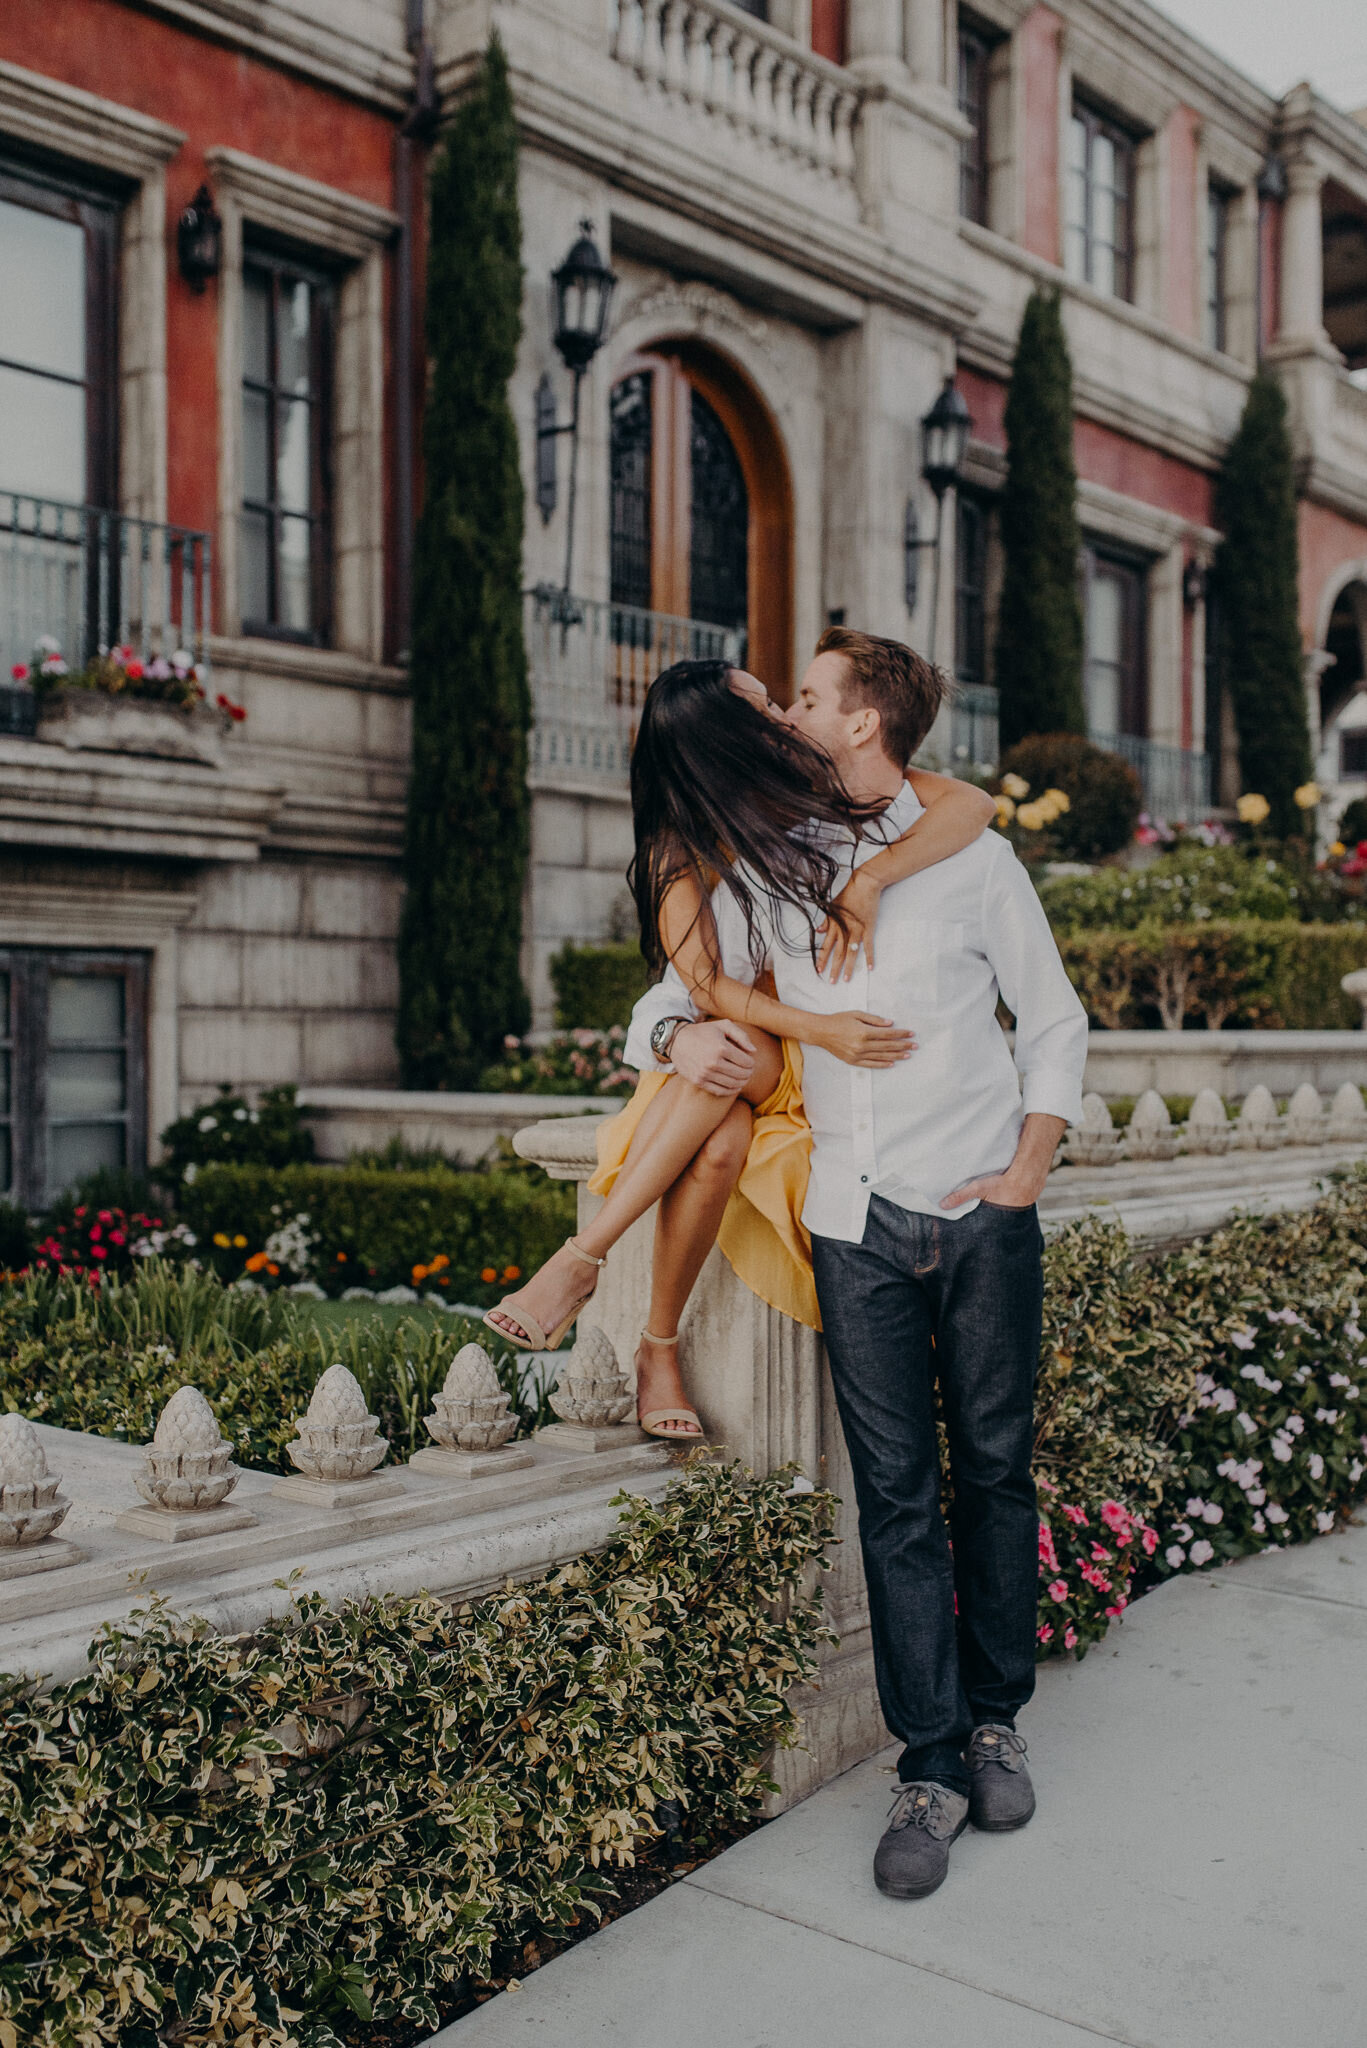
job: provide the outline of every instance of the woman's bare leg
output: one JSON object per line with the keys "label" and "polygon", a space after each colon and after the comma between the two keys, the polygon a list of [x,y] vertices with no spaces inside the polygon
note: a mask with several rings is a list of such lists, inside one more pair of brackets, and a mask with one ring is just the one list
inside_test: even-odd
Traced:
{"label": "woman's bare leg", "polygon": [[[677,1180],[659,1200],[654,1238],[650,1313],[636,1356],[637,1412],[690,1405],[680,1375],[677,1346],[652,1342],[650,1338],[675,1336],[685,1305],[715,1239],[726,1205],[744,1166],[749,1147],[753,1120],[749,1104],[738,1100]],[[700,1433],[678,1423],[662,1425],[683,1440]]]}
{"label": "woman's bare leg", "polygon": [[[645,1110],[613,1188],[597,1215],[575,1235],[582,1252],[596,1258],[604,1258],[632,1224],[666,1193],[730,1112],[736,1097],[711,1094],[675,1075],[670,1077]],[[561,1248],[494,1317],[505,1327],[518,1327],[517,1304],[522,1301],[542,1327],[550,1329],[590,1294],[584,1261],[568,1248]],[[782,1047],[768,1033],[751,1032],[757,1051],[755,1068],[743,1093],[748,1101],[759,1102],[772,1092],[781,1071]]]}

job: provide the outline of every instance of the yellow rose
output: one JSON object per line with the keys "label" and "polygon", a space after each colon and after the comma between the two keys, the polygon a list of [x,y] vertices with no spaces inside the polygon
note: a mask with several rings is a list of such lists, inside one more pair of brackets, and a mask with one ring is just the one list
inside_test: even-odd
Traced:
{"label": "yellow rose", "polygon": [[1028,796],[1030,785],[1025,779],[1014,773],[1010,773],[1002,778],[1002,789],[1005,795],[1017,802]]}
{"label": "yellow rose", "polygon": [[1045,808],[1038,802],[1018,805],[1016,816],[1017,822],[1027,830],[1033,832],[1043,830],[1049,821]]}
{"label": "yellow rose", "polygon": [[1296,789],[1294,793],[1294,801],[1301,810],[1308,811],[1316,809],[1321,801],[1321,790],[1316,781],[1310,780]]}
{"label": "yellow rose", "polygon": [[1339,858],[1346,852],[1346,848],[1343,842],[1336,839],[1331,845],[1328,850],[1330,858]]}
{"label": "yellow rose", "polygon": [[1004,794],[999,794],[996,798],[996,822],[1003,828],[1008,825],[1016,814],[1016,804],[1010,797]]}
{"label": "yellow rose", "polygon": [[1047,791],[1045,794],[1035,801],[1033,808],[1037,809],[1047,824],[1052,824],[1060,814],[1060,808]]}
{"label": "yellow rose", "polygon": [[1237,802],[1237,814],[1240,822],[1255,827],[1263,823],[1270,814],[1270,804],[1261,794],[1251,792],[1240,796]]}
{"label": "yellow rose", "polygon": [[1051,803],[1054,807],[1056,815],[1069,812],[1071,805],[1070,799],[1065,791],[1055,788],[1049,788],[1044,794],[1044,801]]}

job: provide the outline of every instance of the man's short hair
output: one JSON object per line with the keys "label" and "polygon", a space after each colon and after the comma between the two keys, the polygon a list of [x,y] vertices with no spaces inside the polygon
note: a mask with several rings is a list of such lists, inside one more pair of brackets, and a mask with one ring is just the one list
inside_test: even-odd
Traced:
{"label": "man's short hair", "polygon": [[843,656],[846,666],[841,705],[847,713],[870,706],[880,713],[882,747],[893,764],[905,768],[930,731],[949,687],[945,674],[905,644],[842,626],[829,626],[816,644],[816,654],[833,653]]}

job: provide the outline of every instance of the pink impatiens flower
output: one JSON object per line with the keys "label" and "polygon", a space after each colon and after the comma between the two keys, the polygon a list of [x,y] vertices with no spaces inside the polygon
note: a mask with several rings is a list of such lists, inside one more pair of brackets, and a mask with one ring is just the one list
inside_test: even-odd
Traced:
{"label": "pink impatiens flower", "polygon": [[1072,1648],[1076,1646],[1078,1639],[1075,1629],[1069,1624],[1064,1636],[1064,1643],[1066,1648]]}
{"label": "pink impatiens flower", "polygon": [[1076,1527],[1089,1527],[1087,1515],[1079,1506],[1063,1506],[1062,1512]]}
{"label": "pink impatiens flower", "polygon": [[1061,1603],[1067,1600],[1069,1591],[1067,1584],[1061,1577],[1051,1583],[1047,1589],[1050,1597],[1057,1603]]}

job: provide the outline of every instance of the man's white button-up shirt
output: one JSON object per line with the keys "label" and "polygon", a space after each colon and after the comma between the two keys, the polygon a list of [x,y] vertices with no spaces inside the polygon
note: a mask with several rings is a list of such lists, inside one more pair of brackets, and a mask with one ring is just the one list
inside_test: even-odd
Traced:
{"label": "man's white button-up shirt", "polygon": [[[751,960],[742,913],[724,885],[712,899],[726,974],[750,983],[767,964],[782,1002],[816,1013],[864,1010],[914,1030],[918,1050],[891,1068],[856,1068],[815,1047],[804,1047],[804,1099],[813,1134],[811,1174],[803,1221],[814,1234],[854,1242],[862,1240],[870,1194],[949,1219],[969,1213],[976,1203],[940,1212],[940,1198],[973,1177],[1005,1170],[1014,1156],[1024,1115],[1036,1111],[1079,1123],[1088,1037],[1087,1017],[1066,975],[1036,891],[1005,838],[989,831],[958,854],[885,890],[879,908],[873,969],[861,954],[853,980],[833,984],[816,973],[804,921],[793,911],[766,912],[757,890],[764,959]],[[643,1071],[659,1067],[649,1045],[650,1029],[660,1017],[698,1014],[673,968],[636,1005],[624,1054],[626,1063]],[[922,809],[906,782],[873,833],[856,848],[855,866],[907,831]],[[1015,1057],[997,1020],[998,994],[1016,1017]]]}

